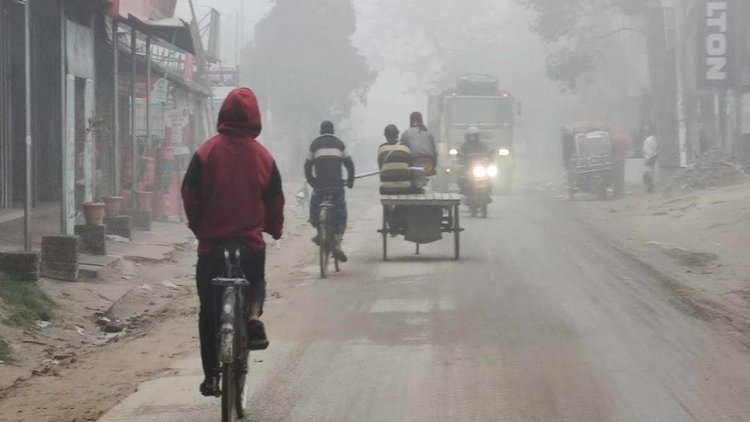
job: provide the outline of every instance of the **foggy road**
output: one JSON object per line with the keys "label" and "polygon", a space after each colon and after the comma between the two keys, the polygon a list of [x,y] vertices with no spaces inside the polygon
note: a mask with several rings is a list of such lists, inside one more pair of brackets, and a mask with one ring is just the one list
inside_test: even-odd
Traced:
{"label": "foggy road", "polygon": [[[516,196],[495,200],[487,220],[464,218],[463,259],[458,264],[451,259],[451,239],[424,247],[422,257],[413,256],[413,246],[396,239],[389,244],[393,262],[382,263],[378,228],[381,209],[375,203],[354,223],[347,241],[351,262],[326,281],[316,279],[317,267],[302,268],[306,281],[267,307],[270,350],[252,354],[249,394],[252,421],[569,421],[573,422],[646,421],[750,421],[750,353],[700,310],[669,288],[669,284],[624,255],[599,236],[589,234],[571,215],[575,212],[569,203],[559,200]],[[219,401],[200,397],[196,389],[202,377],[197,351],[192,359],[176,363],[169,376],[148,383],[102,418],[103,422],[198,421],[219,420]]]}

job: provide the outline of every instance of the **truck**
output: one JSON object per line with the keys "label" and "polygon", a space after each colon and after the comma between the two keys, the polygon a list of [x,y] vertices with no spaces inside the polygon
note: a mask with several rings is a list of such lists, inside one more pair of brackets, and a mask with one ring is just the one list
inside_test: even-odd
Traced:
{"label": "truck", "polygon": [[464,137],[470,127],[477,127],[483,142],[493,149],[498,170],[493,182],[496,193],[509,194],[512,188],[515,163],[515,154],[513,146],[514,130],[516,115],[520,113],[520,108],[511,92],[501,88],[499,78],[493,75],[469,74],[457,77],[456,85],[429,97],[428,124],[435,135],[439,153],[437,173],[433,182],[433,189],[444,192],[456,191],[458,186],[458,174],[460,170],[457,159],[458,150],[464,141]]}

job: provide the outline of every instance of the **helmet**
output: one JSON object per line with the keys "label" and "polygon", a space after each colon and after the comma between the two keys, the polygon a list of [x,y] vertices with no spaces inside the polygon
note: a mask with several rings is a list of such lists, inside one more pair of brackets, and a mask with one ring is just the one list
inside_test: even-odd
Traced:
{"label": "helmet", "polygon": [[475,126],[473,126],[469,128],[467,134],[466,132],[465,139],[468,141],[475,141],[480,139],[479,133],[479,129]]}

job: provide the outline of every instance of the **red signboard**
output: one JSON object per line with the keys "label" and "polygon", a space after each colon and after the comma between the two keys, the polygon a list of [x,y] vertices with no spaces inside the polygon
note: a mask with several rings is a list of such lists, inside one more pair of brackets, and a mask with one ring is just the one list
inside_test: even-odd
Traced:
{"label": "red signboard", "polygon": [[173,17],[176,8],[177,0],[151,0],[151,4],[152,8],[164,17]]}
{"label": "red signboard", "polygon": [[146,22],[151,19],[152,11],[157,15],[156,18],[162,17],[165,18],[174,16],[177,0],[111,0],[110,11],[110,15],[126,18],[132,15],[141,20]]}

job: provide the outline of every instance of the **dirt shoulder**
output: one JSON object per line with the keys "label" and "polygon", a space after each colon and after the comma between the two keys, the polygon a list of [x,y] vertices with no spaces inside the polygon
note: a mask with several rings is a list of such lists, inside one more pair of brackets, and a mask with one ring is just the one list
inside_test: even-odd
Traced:
{"label": "dirt shoulder", "polygon": [[[7,339],[17,360],[0,365],[0,421],[58,421],[65,422],[97,420],[101,415],[133,392],[140,383],[164,374],[176,359],[198,354],[197,323],[198,304],[194,281],[195,248],[192,242],[173,246],[170,253],[165,241],[164,247],[129,255],[97,279],[71,283],[43,280],[40,284],[45,292],[55,300],[54,318],[48,326],[22,329],[0,325],[0,336]],[[291,203],[285,212],[287,220],[285,237],[279,244],[269,241],[267,267],[268,301],[283,300],[286,290],[295,286],[306,266],[312,265],[314,257],[309,251],[309,230],[306,210],[294,206],[292,192],[287,192]],[[155,232],[148,235],[157,241],[167,239]]]}
{"label": "dirt shoulder", "polygon": [[654,195],[636,194],[622,199],[602,202],[583,201],[573,204],[580,219],[593,225],[644,262],[669,273],[690,289],[724,307],[736,318],[750,321],[750,262],[747,258],[750,242],[750,181],[733,186],[694,192],[669,198]]}

